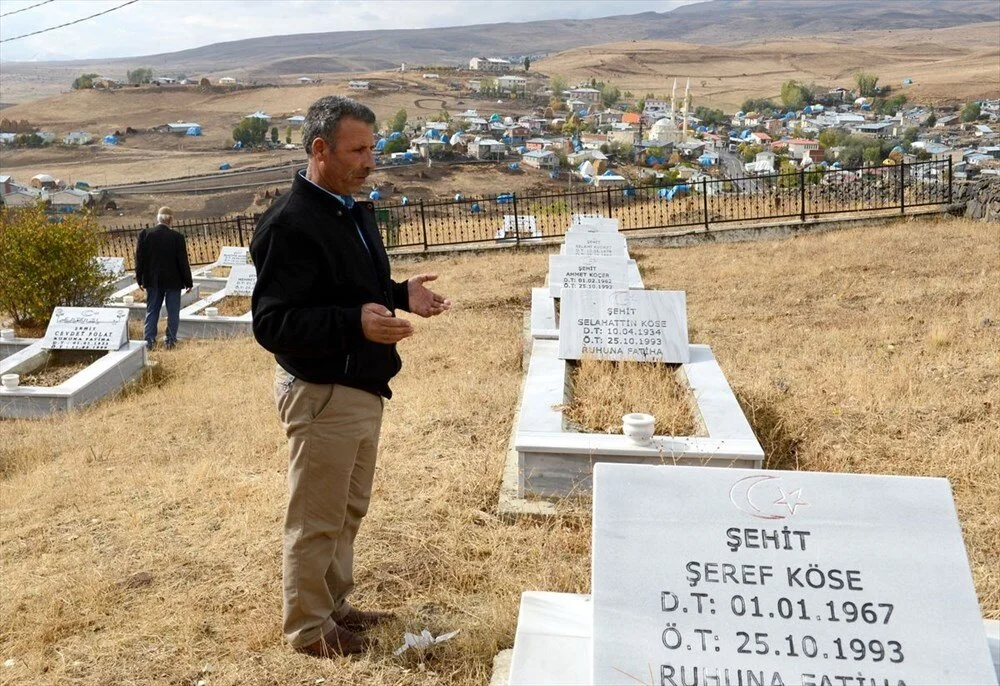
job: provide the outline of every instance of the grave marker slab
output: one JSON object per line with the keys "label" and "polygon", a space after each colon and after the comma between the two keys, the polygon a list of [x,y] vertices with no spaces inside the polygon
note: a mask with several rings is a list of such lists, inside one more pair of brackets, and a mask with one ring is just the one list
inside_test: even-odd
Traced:
{"label": "grave marker slab", "polygon": [[114,351],[119,349],[128,342],[128,308],[99,308],[57,307],[53,312],[41,344],[41,348],[53,350],[99,350]]}
{"label": "grave marker slab", "polygon": [[587,233],[571,232],[566,235],[561,253],[567,255],[618,257],[628,257],[627,243],[624,235],[616,232],[601,232]]}
{"label": "grave marker slab", "polygon": [[697,467],[596,464],[595,469],[593,543],[593,684],[749,684],[996,684],[959,523],[947,479],[718,469]]}
{"label": "grave marker slab", "polygon": [[110,281],[118,278],[124,274],[125,270],[125,260],[121,257],[111,257],[97,256],[94,259],[98,264],[102,272],[109,277]]}
{"label": "grave marker slab", "polygon": [[614,218],[608,218],[601,215],[574,214],[569,229],[570,232],[575,231],[619,231],[619,220]]}
{"label": "grave marker slab", "polygon": [[563,288],[620,289],[628,288],[628,260],[624,257],[597,257],[562,255],[549,255],[549,287],[552,297],[560,297]]}
{"label": "grave marker slab", "polygon": [[243,247],[223,246],[220,251],[216,266],[234,266],[247,264],[249,257],[248,248]]}
{"label": "grave marker slab", "polygon": [[256,283],[257,277],[256,269],[254,265],[246,264],[244,265],[234,265],[231,270],[226,283],[225,290],[228,295],[251,296]]}
{"label": "grave marker slab", "polygon": [[681,291],[605,290],[581,289],[563,289],[560,307],[559,358],[577,360],[585,357],[604,360],[657,362],[679,364],[691,361],[686,316],[686,295]]}

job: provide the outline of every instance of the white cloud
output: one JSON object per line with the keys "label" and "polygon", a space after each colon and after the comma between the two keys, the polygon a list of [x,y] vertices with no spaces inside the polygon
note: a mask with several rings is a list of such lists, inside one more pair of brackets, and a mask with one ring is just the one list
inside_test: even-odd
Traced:
{"label": "white cloud", "polygon": [[[169,52],[215,43],[269,35],[356,30],[424,28],[484,23],[529,21],[547,19],[581,19],[652,11],[663,12],[697,0],[646,0],[639,2],[609,2],[605,0],[509,0],[503,3],[478,0],[141,0],[133,4],[72,26],[1,44],[0,60],[81,59],[121,57]],[[121,5],[126,0],[59,0],[0,19],[0,38],[6,39],[84,17]],[[28,7],[41,0],[0,0],[0,14]]]}

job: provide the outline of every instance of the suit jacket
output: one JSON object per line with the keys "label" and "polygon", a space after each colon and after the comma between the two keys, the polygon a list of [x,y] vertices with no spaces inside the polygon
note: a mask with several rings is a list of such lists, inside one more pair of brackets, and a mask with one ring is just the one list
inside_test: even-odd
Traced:
{"label": "suit jacket", "polygon": [[165,290],[188,288],[193,287],[192,276],[183,235],[164,224],[159,224],[151,229],[144,229],[139,235],[136,251],[136,281],[142,288],[154,288]]}

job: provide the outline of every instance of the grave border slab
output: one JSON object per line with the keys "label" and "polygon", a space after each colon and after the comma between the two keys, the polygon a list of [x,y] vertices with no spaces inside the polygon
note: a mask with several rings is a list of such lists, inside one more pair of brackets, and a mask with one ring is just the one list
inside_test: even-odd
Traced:
{"label": "grave border slab", "polygon": [[228,295],[227,289],[223,288],[181,310],[178,331],[178,339],[205,338],[221,338],[248,335],[252,335],[252,312],[237,316],[221,316],[210,317],[206,315],[196,313],[220,301]]}

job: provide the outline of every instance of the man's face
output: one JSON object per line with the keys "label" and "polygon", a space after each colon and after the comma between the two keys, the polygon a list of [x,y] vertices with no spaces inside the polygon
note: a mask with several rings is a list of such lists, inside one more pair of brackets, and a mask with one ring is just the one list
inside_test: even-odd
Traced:
{"label": "man's face", "polygon": [[312,142],[312,155],[318,178],[312,179],[321,186],[338,194],[345,195],[353,194],[362,188],[368,175],[374,170],[374,135],[372,126],[356,118],[344,117],[338,123],[332,137],[336,143],[332,146],[319,137]]}

